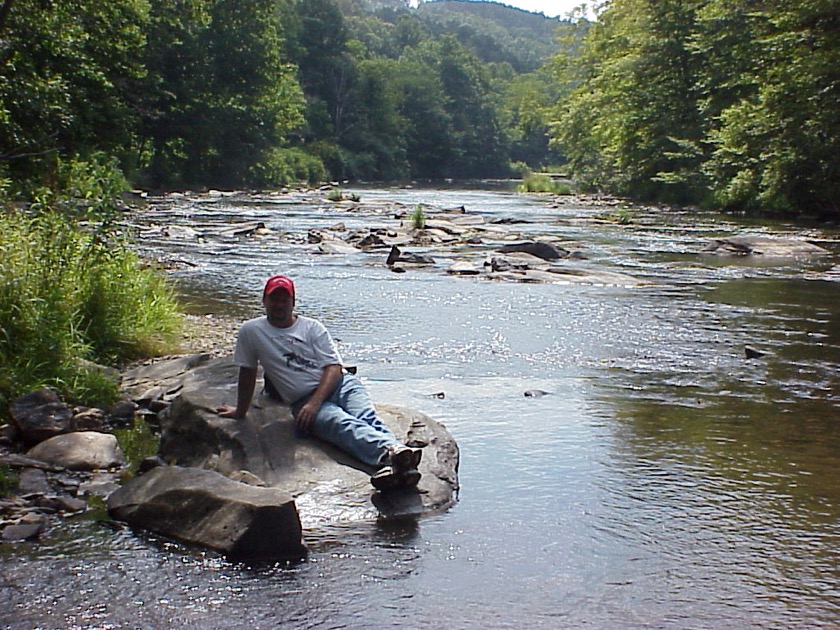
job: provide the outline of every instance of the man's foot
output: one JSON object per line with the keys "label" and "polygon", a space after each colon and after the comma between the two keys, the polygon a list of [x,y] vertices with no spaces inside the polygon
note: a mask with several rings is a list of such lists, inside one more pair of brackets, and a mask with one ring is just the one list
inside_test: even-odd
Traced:
{"label": "man's foot", "polygon": [[421,477],[421,473],[415,468],[407,471],[402,474],[402,488],[416,488],[418,484]]}
{"label": "man's foot", "polygon": [[388,460],[391,466],[399,473],[404,474],[412,470],[416,471],[419,466],[422,456],[422,449],[412,448],[401,444],[397,444],[389,448],[389,453]]}
{"label": "man's foot", "polygon": [[423,451],[402,445],[398,445],[389,450],[388,460],[390,464],[383,467],[371,477],[371,483],[377,490],[387,491],[405,488],[415,488],[418,484],[422,474],[417,470]]}
{"label": "man's foot", "polygon": [[386,466],[381,469],[371,477],[371,484],[378,490],[384,492],[400,489],[404,489],[415,488],[418,484],[422,474],[416,469],[409,470],[404,473],[397,473],[392,466]]}
{"label": "man's foot", "polygon": [[402,486],[402,477],[390,466],[385,466],[375,473],[370,479],[372,485],[379,491],[385,491],[394,490]]}

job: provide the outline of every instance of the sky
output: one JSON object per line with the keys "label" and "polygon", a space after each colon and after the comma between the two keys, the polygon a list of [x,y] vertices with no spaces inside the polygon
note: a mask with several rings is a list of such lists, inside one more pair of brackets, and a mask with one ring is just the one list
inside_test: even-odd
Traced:
{"label": "sky", "polygon": [[507,5],[533,12],[540,12],[550,17],[560,16],[564,17],[574,9],[582,4],[592,4],[592,2],[586,2],[586,0],[497,0],[500,2]]}
{"label": "sky", "polygon": [[[596,4],[595,0],[493,0],[505,4],[514,7],[533,12],[542,13],[549,17],[561,17],[565,18],[569,12],[583,4],[592,5]],[[594,16],[591,10],[586,14],[591,20]],[[412,6],[417,6],[417,0],[413,0]]]}

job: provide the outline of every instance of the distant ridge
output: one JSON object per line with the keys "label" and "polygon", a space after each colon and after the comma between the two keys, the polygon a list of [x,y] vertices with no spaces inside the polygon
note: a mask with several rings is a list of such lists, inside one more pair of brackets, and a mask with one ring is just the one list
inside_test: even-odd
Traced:
{"label": "distant ridge", "polygon": [[467,0],[439,0],[421,3],[417,9],[417,14],[435,32],[454,36],[464,45],[471,49],[485,62],[508,62],[519,72],[527,72],[535,69],[560,50],[556,40],[558,27],[570,22],[504,5],[498,2]]}

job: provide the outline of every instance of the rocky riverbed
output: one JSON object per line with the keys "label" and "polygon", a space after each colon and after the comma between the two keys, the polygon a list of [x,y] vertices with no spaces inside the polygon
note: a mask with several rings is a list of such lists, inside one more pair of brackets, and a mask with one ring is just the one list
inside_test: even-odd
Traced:
{"label": "rocky riverbed", "polygon": [[[488,222],[482,215],[459,208],[409,208],[393,204],[366,204],[353,199],[330,200],[326,190],[314,191],[288,191],[273,196],[272,203],[300,202],[326,206],[330,214],[366,217],[366,227],[349,229],[343,222],[336,222],[328,229],[309,230],[304,233],[287,233],[258,222],[245,222],[232,215],[229,229],[193,227],[194,219],[187,212],[184,224],[155,224],[156,207],[180,203],[184,196],[173,195],[157,199],[131,219],[139,241],[162,235],[189,243],[219,243],[230,248],[245,239],[273,240],[291,247],[314,249],[323,254],[362,252],[378,256],[379,263],[395,273],[404,273],[418,267],[437,269],[450,275],[470,275],[503,282],[538,282],[636,286],[644,282],[627,274],[588,264],[586,247],[522,229],[522,224],[514,216]],[[91,410],[56,406],[48,420],[63,419],[44,435],[44,440],[20,440],[20,427],[5,427],[0,463],[19,471],[16,495],[0,504],[4,539],[16,540],[40,537],[53,515],[79,513],[87,508],[81,497],[107,496],[117,485],[125,463],[117,445],[102,443],[96,447],[106,450],[92,455],[90,461],[71,465],[32,449],[38,443],[73,432],[81,442],[90,441],[84,434],[107,432],[115,427],[126,426],[136,418],[151,419],[168,408],[175,396],[165,393],[142,408],[132,399],[111,410]],[[173,354],[222,358],[232,353],[236,332],[243,318],[215,312],[185,315],[183,338]],[[701,252],[731,256],[820,256],[827,252],[814,244],[795,239],[769,238],[765,235],[742,235],[714,240]],[[589,221],[621,220],[609,214],[622,203],[617,200],[589,199],[555,199],[550,204],[585,203],[604,211],[590,216]],[[167,268],[190,267],[191,262],[171,255],[156,261]],[[202,200],[211,204],[230,195],[209,193]],[[172,357],[163,357],[132,368],[141,368],[165,362]]]}

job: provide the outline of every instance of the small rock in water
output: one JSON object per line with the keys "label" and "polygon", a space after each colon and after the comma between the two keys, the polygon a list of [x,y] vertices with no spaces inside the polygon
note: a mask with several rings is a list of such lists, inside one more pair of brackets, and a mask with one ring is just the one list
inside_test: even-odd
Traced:
{"label": "small rock in water", "polygon": [[551,393],[541,390],[537,390],[531,389],[533,390],[528,390],[524,392],[524,396],[530,398],[539,398],[546,395],[548,395]]}
{"label": "small rock in water", "polygon": [[763,357],[766,353],[751,348],[749,347],[745,347],[745,355],[747,359],[754,359]]}
{"label": "small rock in water", "polygon": [[2,532],[2,540],[11,542],[18,541],[32,540],[39,537],[42,532],[46,529],[47,521],[46,516],[42,514],[32,513],[25,515],[18,523],[10,525],[4,528]]}

